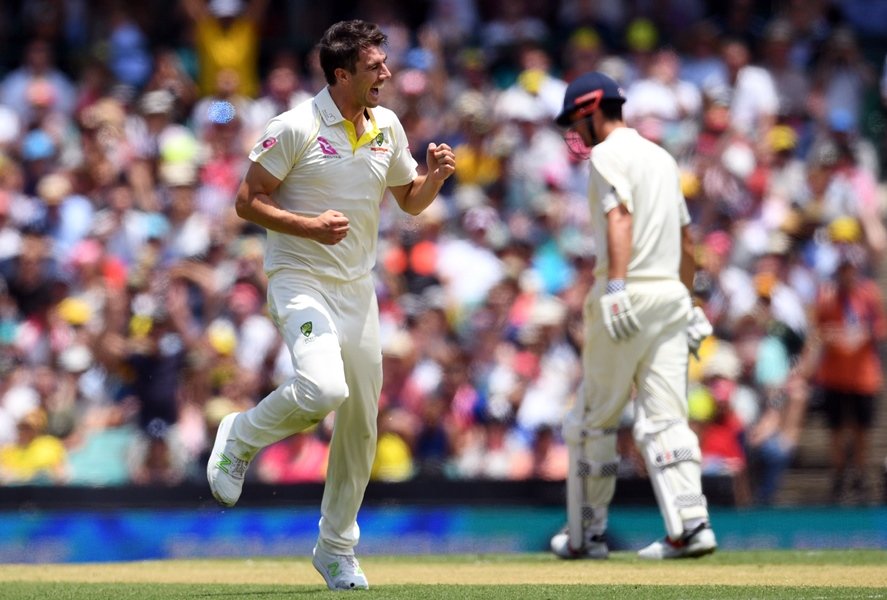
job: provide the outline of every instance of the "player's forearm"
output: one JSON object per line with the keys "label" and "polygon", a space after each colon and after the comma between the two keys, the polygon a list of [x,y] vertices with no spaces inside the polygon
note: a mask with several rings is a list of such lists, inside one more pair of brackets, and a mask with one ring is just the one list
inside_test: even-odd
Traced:
{"label": "player's forearm", "polygon": [[630,213],[621,207],[611,210],[608,214],[607,242],[608,254],[608,280],[626,279],[631,256],[632,232],[632,218]]}
{"label": "player's forearm", "polygon": [[307,226],[308,218],[290,212],[279,207],[270,196],[260,193],[252,193],[247,196],[239,195],[235,206],[238,217],[272,231],[302,237],[307,237],[308,230]]}
{"label": "player's forearm", "polygon": [[434,201],[443,186],[444,180],[438,181],[426,175],[419,175],[413,180],[407,193],[400,203],[401,209],[412,215],[418,215]]}

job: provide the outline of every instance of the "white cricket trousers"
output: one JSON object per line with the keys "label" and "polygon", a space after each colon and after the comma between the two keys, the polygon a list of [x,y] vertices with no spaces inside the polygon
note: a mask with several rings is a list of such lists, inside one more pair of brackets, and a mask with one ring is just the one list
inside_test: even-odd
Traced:
{"label": "white cricket trousers", "polygon": [[349,282],[314,277],[296,271],[280,270],[270,275],[268,287],[268,308],[291,353],[295,376],[265,397],[257,406],[238,416],[233,425],[235,438],[254,452],[320,422],[329,412],[336,411],[319,525],[318,545],[330,553],[351,554],[361,535],[356,518],[364,496],[376,450],[378,401],[382,383],[382,366],[378,306],[371,275]]}
{"label": "white cricket trousers", "polygon": [[624,409],[635,387],[637,399],[649,421],[666,421],[688,418],[686,397],[688,357],[686,331],[691,301],[685,286],[679,281],[633,282],[628,283],[628,291],[635,314],[640,324],[640,331],[626,341],[616,342],[609,337],[603,322],[600,299],[604,291],[603,282],[598,282],[584,305],[585,341],[583,349],[584,389],[584,406],[575,406],[574,411],[584,413],[586,426],[592,429],[617,427]]}

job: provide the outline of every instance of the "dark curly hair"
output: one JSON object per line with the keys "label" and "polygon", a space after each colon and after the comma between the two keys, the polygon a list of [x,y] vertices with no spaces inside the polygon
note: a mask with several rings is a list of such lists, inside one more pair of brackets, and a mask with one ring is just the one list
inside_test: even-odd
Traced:
{"label": "dark curly hair", "polygon": [[361,49],[374,46],[384,46],[387,42],[387,37],[376,24],[360,20],[340,21],[329,27],[323,35],[318,45],[320,64],[327,82],[330,86],[335,83],[335,69],[342,68],[354,74]]}

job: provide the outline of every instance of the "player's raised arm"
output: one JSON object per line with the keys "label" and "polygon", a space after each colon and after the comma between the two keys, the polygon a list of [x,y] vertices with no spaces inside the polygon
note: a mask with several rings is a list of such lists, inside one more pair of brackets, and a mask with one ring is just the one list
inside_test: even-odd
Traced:
{"label": "player's raised arm", "polygon": [[410,214],[417,215],[430,205],[439,192],[445,180],[453,174],[456,167],[455,156],[449,145],[429,143],[426,153],[427,174],[419,175],[409,184],[390,188],[401,209]]}

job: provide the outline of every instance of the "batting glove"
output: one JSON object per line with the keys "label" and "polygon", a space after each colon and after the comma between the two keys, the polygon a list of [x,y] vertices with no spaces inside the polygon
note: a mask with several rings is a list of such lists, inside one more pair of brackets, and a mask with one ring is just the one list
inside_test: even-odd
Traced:
{"label": "batting glove", "polygon": [[689,350],[692,355],[698,359],[698,350],[703,340],[713,333],[713,328],[701,307],[696,306],[692,309],[689,316],[687,331],[687,337]]}
{"label": "batting glove", "polygon": [[606,294],[600,298],[604,323],[611,338],[615,341],[625,341],[640,331],[640,324],[635,315],[627,292],[624,287],[624,282],[618,282],[610,281],[608,285]]}

